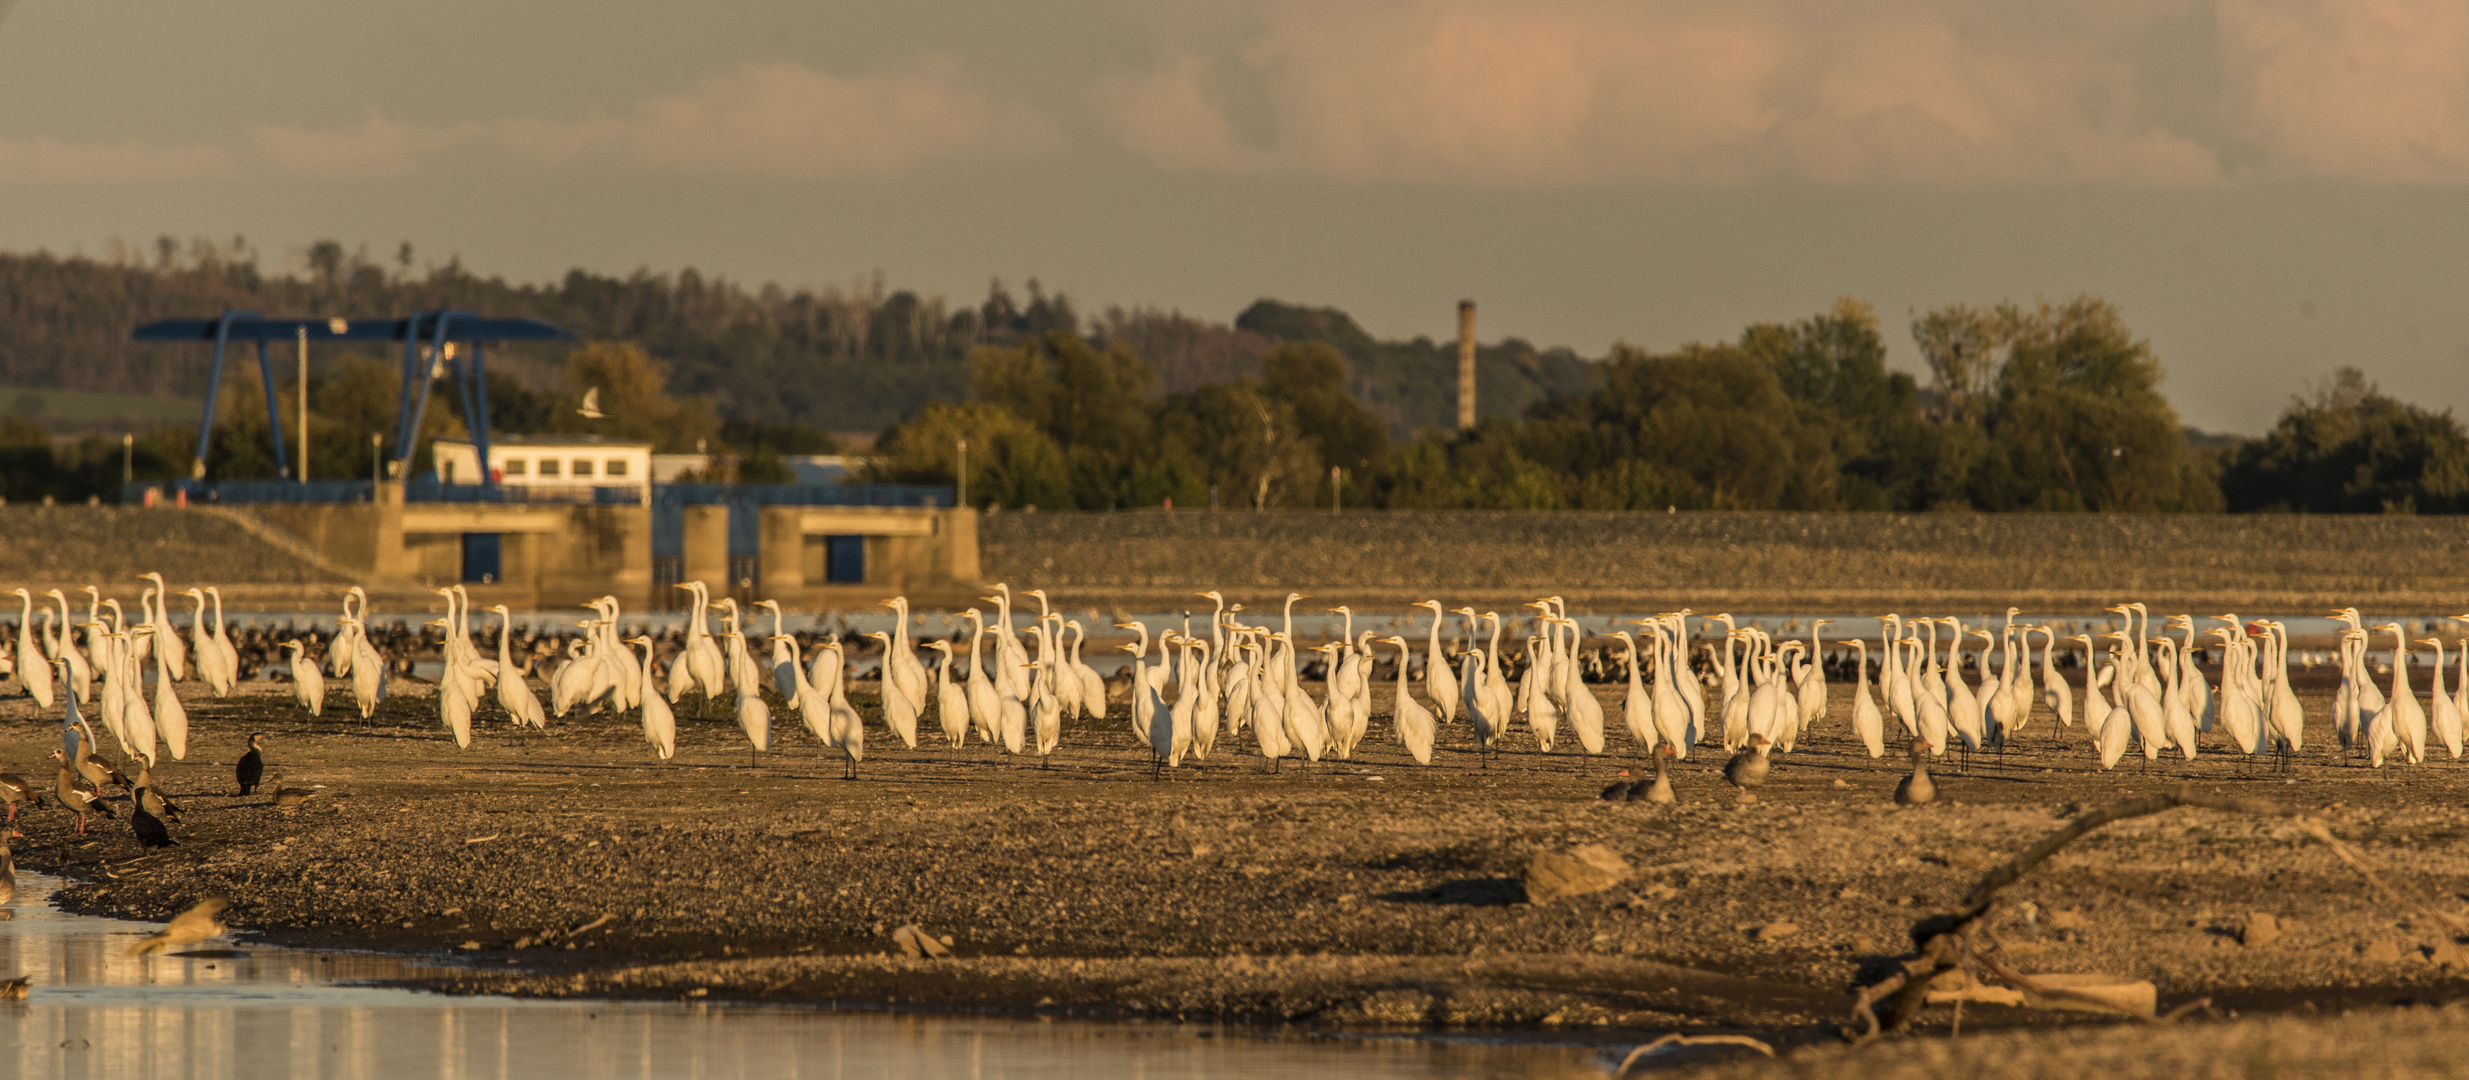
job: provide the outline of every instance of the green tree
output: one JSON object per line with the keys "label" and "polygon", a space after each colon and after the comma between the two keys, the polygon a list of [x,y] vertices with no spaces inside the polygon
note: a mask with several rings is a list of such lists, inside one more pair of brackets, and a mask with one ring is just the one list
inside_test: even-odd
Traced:
{"label": "green tree", "polygon": [[2218,488],[2187,450],[2182,422],[2160,391],[2163,368],[2146,343],[2134,338],[2113,304],[2085,295],[2061,305],[2044,302],[2029,310],[2005,309],[2009,351],[1997,374],[1993,435],[2012,479],[1994,478],[1979,486],[1982,505],[1995,509],[2084,509],[2109,512],[2202,511],[2220,508]]}
{"label": "green tree", "polygon": [[966,441],[967,478],[966,497],[973,506],[1058,508],[1072,505],[1064,454],[1045,433],[1003,406],[988,402],[945,403],[931,401],[910,420],[891,429],[877,444],[869,478],[882,482],[957,486],[961,442]]}
{"label": "green tree", "polygon": [[1347,387],[1349,365],[1337,349],[1320,342],[1279,345],[1264,357],[1264,389],[1288,405],[1300,426],[1300,433],[1314,444],[1322,461],[1349,469],[1369,469],[1388,454],[1388,425],[1360,403]]}
{"label": "green tree", "polygon": [[1546,403],[1535,410],[1521,441],[1527,455],[1585,491],[1591,476],[1626,462],[1648,462],[1661,477],[1644,489],[1634,467],[1617,479],[1594,485],[1599,500],[1615,490],[1667,492],[1668,505],[1697,509],[1825,509],[1834,507],[1837,470],[1823,430],[1804,424],[1772,365],[1736,346],[1691,344],[1668,356],[1617,344],[1604,369],[1603,390]]}
{"label": "green tree", "polygon": [[1316,445],[1305,434],[1292,406],[1247,375],[1231,382],[1206,385],[1193,392],[1168,398],[1157,424],[1178,446],[1187,447],[1227,503],[1258,508],[1313,505],[1325,470]]}
{"label": "green tree", "polygon": [[2357,368],[2342,367],[2308,396],[2294,397],[2269,433],[2240,447],[2229,458],[2219,483],[2231,511],[2293,511],[2323,513],[2457,513],[2469,509],[2469,437],[2449,411],[2437,413],[2384,396]]}

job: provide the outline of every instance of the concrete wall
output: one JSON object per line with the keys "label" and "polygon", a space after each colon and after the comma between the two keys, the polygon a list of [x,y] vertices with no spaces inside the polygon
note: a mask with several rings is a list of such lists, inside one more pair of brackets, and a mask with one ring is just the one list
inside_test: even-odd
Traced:
{"label": "concrete wall", "polygon": [[[250,508],[260,519],[287,532],[357,578],[411,595],[461,581],[464,534],[493,532],[500,536],[500,577],[492,584],[465,583],[478,604],[505,604],[518,610],[567,608],[602,595],[615,595],[626,608],[674,607],[674,597],[652,597],[650,509],[642,506],[536,504],[402,503],[400,485],[388,484],[375,504],[266,505]],[[714,596],[777,600],[799,611],[865,607],[896,593],[925,605],[967,603],[977,595],[976,513],[960,509],[771,506],[763,510],[757,588],[744,591],[731,573],[726,506],[688,506],[683,513],[683,580],[706,582]],[[820,557],[820,538],[831,534],[868,536],[868,577],[863,584],[828,585]]]}
{"label": "concrete wall", "polygon": [[1142,512],[1104,514],[1004,513],[980,521],[984,578],[1022,588],[1041,587],[1073,601],[1181,609],[1196,590],[1216,588],[1254,607],[1299,590],[1322,600],[1399,606],[1428,598],[1499,606],[1556,593],[1595,610],[1885,611],[1889,608],[1988,611],[2014,604],[2039,612],[2093,612],[2108,604],[2140,599],[2178,611],[2288,613],[2351,605],[2400,613],[2455,614],[2469,610],[2469,518],[2432,517],[1549,513],[1471,512]]}
{"label": "concrete wall", "polygon": [[[977,593],[976,511],[963,509],[771,506],[761,510],[761,595],[794,609],[821,610],[866,606],[891,595],[906,595],[919,605],[938,606],[971,601]],[[862,584],[834,584],[827,582],[822,538],[834,535],[868,536],[866,581]]]}

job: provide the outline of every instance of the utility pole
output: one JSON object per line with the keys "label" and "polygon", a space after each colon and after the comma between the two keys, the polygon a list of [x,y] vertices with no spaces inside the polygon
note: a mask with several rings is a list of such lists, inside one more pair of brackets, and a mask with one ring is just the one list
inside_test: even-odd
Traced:
{"label": "utility pole", "polygon": [[124,465],[123,476],[124,486],[133,482],[133,433],[124,433],[123,439],[124,459]]}
{"label": "utility pole", "polygon": [[957,441],[957,450],[958,462],[956,474],[957,485],[956,498],[956,506],[960,508],[968,507],[966,483],[967,479],[966,465],[967,441],[964,437]]}
{"label": "utility pole", "polygon": [[370,439],[372,450],[372,481],[373,485],[381,483],[382,434],[373,432]]}
{"label": "utility pole", "polygon": [[298,409],[299,453],[298,475],[304,487],[309,481],[309,419],[308,345],[306,326],[299,327],[297,336],[299,404]]}
{"label": "utility pole", "polygon": [[1458,360],[1457,426],[1460,431],[1472,429],[1476,423],[1476,367],[1475,300],[1461,300],[1458,306],[1459,355]]}
{"label": "utility pole", "polygon": [[1342,495],[1341,480],[1341,467],[1333,465],[1330,469],[1330,478],[1332,494],[1332,511],[1333,515],[1340,512]]}

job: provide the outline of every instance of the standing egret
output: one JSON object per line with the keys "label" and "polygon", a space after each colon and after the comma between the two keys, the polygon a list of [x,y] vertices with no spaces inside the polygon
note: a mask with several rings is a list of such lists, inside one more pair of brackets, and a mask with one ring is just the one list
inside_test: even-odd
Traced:
{"label": "standing egret", "polygon": [[[641,718],[644,735],[661,760],[671,759],[675,752],[675,722],[673,712],[661,694],[647,691],[641,697]],[[646,635],[629,639],[628,644],[639,646],[642,651],[641,670],[646,687],[653,685],[654,641]],[[501,698],[508,681],[520,685],[520,676],[501,673],[500,690]],[[527,687],[520,691],[526,699],[532,698]],[[532,699],[532,709],[538,710],[537,699]]]}
{"label": "standing egret", "polygon": [[880,696],[887,726],[906,748],[916,749],[919,713],[916,701],[898,683],[897,667],[894,657],[895,639],[892,634],[882,631],[870,631],[862,635],[876,640],[883,645],[884,658],[880,666]]}
{"label": "standing egret", "polygon": [[[540,703],[531,690],[524,675],[512,661],[510,648],[511,626],[510,609],[501,603],[490,608],[500,618],[500,633],[498,637],[498,672],[495,684],[495,692],[499,705],[507,711],[511,723],[518,728],[528,726],[545,731],[545,714]],[[644,663],[646,685],[649,685],[650,661],[648,657]],[[645,698],[657,697],[657,694],[645,693]]]}
{"label": "standing egret", "polygon": [[[1856,682],[1853,692],[1852,729],[1872,759],[1880,757],[1884,754],[1884,718],[1870,692],[1869,673],[1865,639],[1856,637],[1850,640],[1855,650]],[[1915,753],[1915,762],[1922,760],[1920,754]]]}
{"label": "standing egret", "polygon": [[1067,675],[1078,682],[1077,702],[1081,718],[1085,720],[1104,720],[1108,713],[1107,693],[1104,678],[1082,659],[1082,649],[1086,639],[1086,632],[1079,620],[1072,620],[1067,625],[1073,636],[1066,669]]}
{"label": "standing egret", "polygon": [[[750,768],[753,763],[753,754],[767,750],[770,739],[770,715],[768,707],[761,697],[759,681],[748,680],[736,682],[735,689],[737,694],[736,715],[742,730],[750,742]],[[743,656],[745,647],[742,633],[733,627],[727,634],[729,648],[733,654]]]}
{"label": "standing egret", "polygon": [[[923,664],[918,659],[909,631],[910,613],[907,598],[897,596],[879,603],[893,610],[895,618],[887,649],[885,665],[887,687],[895,687],[907,700],[911,716],[922,715],[927,701],[927,677]],[[914,747],[913,732],[903,740]],[[1043,604],[1043,592],[1035,592]]]}
{"label": "standing egret", "polygon": [[214,615],[209,641],[222,657],[224,669],[236,685],[240,673],[238,653],[227,632],[224,619],[222,599],[216,586],[207,586],[204,591],[212,602]]}
{"label": "standing egret", "polygon": [[1635,638],[1626,630],[1615,630],[1612,636],[1623,644],[1626,656],[1626,676],[1627,686],[1623,701],[1622,722],[1642,752],[1651,753],[1656,745],[1652,698],[1645,689],[1642,670],[1643,660]]}
{"label": "standing egret", "polygon": [[2058,636],[2054,627],[2043,624],[2036,629],[2045,636],[2045,643],[2041,651],[2041,679],[2044,702],[2063,727],[2071,728],[2075,723],[2071,688],[2058,674],[2054,666],[2054,656]]}
{"label": "standing egret", "polygon": [[24,691],[40,708],[48,710],[54,704],[54,687],[51,667],[35,644],[33,628],[33,599],[28,589],[22,587],[12,590],[21,600],[21,617],[18,624],[16,643],[17,675]]}
{"label": "standing egret", "polygon": [[[93,704],[92,686],[94,675],[89,656],[78,647],[72,628],[79,625],[74,619],[67,597],[61,590],[51,589],[44,594],[57,604],[59,612],[57,628],[61,637],[54,655],[65,663],[64,672],[57,681],[65,684],[74,698],[81,704]],[[99,620],[99,616],[90,611],[89,621]]]}
{"label": "standing egret", "polygon": [[1583,679],[1575,657],[1583,641],[1583,628],[1574,620],[1563,618],[1558,621],[1571,635],[1568,649],[1559,663],[1560,686],[1571,728],[1584,752],[1591,755],[1603,753],[1605,747],[1605,716],[1600,701]]}
{"label": "standing egret", "polygon": [[966,695],[970,722],[981,741],[995,740],[995,727],[1000,715],[1000,699],[993,682],[988,675],[982,651],[986,630],[982,616],[978,609],[972,608],[965,613],[972,624],[969,659],[969,669],[964,689]]}
{"label": "standing egret", "polygon": [[[169,651],[158,646],[155,656],[158,672],[154,697],[153,720],[156,731],[175,760],[184,760],[186,755],[187,714],[174,689],[175,679],[169,668]],[[167,626],[162,636],[171,636],[172,632]],[[150,763],[154,755],[148,753],[145,757]]]}
{"label": "standing egret", "polygon": [[1479,756],[1488,768],[1488,753],[1497,733],[1490,706],[1490,695],[1485,690],[1485,653],[1469,650],[1464,656],[1460,684],[1462,695],[1461,705],[1474,731],[1478,745]]}
{"label": "standing egret", "polygon": [[2429,707],[2429,722],[2433,736],[2440,741],[2455,762],[2461,757],[2463,740],[2463,718],[2457,702],[2445,692],[2444,677],[2444,653],[2441,638],[2431,637],[2421,641],[2434,649],[2433,683]]}
{"label": "standing egret", "polygon": [[1444,613],[1441,601],[1434,599],[1421,602],[1415,606],[1429,607],[1432,612],[1425,657],[1425,682],[1427,695],[1431,697],[1440,722],[1454,722],[1459,697],[1457,680],[1446,660],[1440,641]]}
{"label": "standing egret", "polygon": [[1399,652],[1395,701],[1393,707],[1393,725],[1401,742],[1419,764],[1429,765],[1436,737],[1437,722],[1434,714],[1412,698],[1409,673],[1411,651],[1407,640],[1401,636],[1392,636],[1383,640],[1398,647]]}
{"label": "standing egret", "polygon": [[967,693],[952,677],[953,651],[950,642],[938,639],[926,642],[926,647],[939,653],[939,662],[933,680],[933,695],[937,717],[949,747],[960,750],[965,744],[970,722],[970,710]]}

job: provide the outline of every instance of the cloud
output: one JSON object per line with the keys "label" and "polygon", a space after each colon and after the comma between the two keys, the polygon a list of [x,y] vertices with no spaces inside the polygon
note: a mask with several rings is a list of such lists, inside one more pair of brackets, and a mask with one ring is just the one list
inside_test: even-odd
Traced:
{"label": "cloud", "polygon": [[2228,0],[2220,5],[2219,19],[2225,51],[2234,61],[2227,75],[2238,131],[2257,145],[2269,170],[2288,174],[2452,183],[2469,181],[2469,7],[2456,2],[2423,3],[2401,0]]}
{"label": "cloud", "polygon": [[2452,0],[2080,0],[1991,11],[1949,0],[1908,0],[1856,7],[1802,0],[1608,3],[1589,0],[1265,0],[1245,41],[1168,40],[1148,68],[1099,81],[1091,100],[1114,135],[1131,150],[1169,169],[1317,175],[1350,179],[1511,186],[1788,181],[1966,184],[2053,183],[2214,184],[2248,172],[2260,153],[2266,173],[2361,180],[2469,180],[2469,7]]}
{"label": "cloud", "polygon": [[208,145],[152,146],[130,140],[118,143],[75,143],[41,136],[17,140],[0,138],[0,183],[67,184],[176,181],[229,178],[241,172],[236,157],[225,149]]}
{"label": "cloud", "polygon": [[341,128],[261,127],[252,132],[256,156],[273,171],[322,178],[388,176],[414,171],[446,154],[486,150],[542,166],[622,165],[649,170],[790,179],[897,176],[928,160],[1033,153],[1054,146],[1061,138],[1049,117],[1023,104],[998,100],[973,84],[955,60],[931,56],[882,73],[842,76],[783,61],[751,63],[704,80],[678,94],[645,100],[625,110],[570,119],[512,118],[432,126],[397,122],[373,112],[360,126]]}

